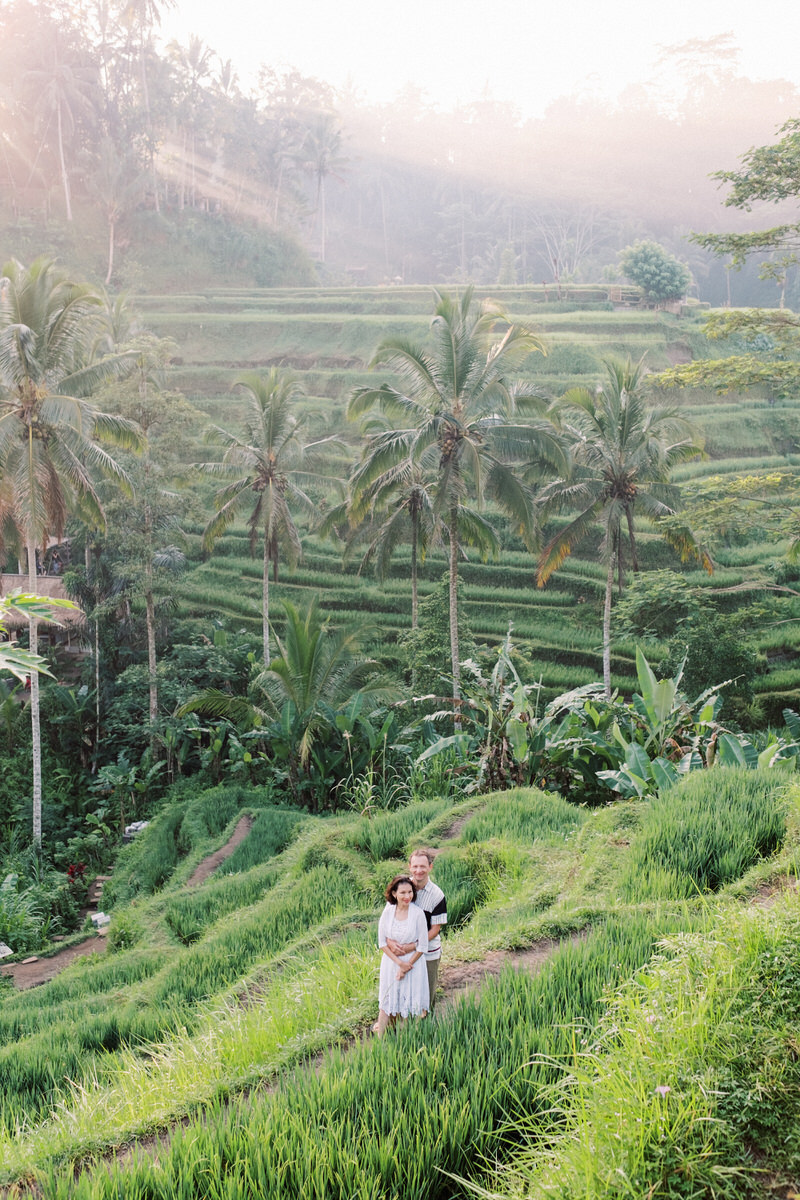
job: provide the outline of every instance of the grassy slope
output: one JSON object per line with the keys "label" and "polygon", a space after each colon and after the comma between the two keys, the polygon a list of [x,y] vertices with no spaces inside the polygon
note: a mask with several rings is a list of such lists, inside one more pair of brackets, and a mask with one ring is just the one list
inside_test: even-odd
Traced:
{"label": "grassy slope", "polygon": [[[235,429],[242,408],[231,384],[239,370],[279,364],[295,370],[306,388],[313,429],[340,430],[357,453],[357,432],[343,420],[350,389],[375,380],[366,367],[379,339],[392,333],[424,338],[431,308],[430,288],[250,289],[210,288],[194,295],[144,295],[140,301],[145,320],[158,334],[174,338],[180,351],[170,379],[199,409],[198,431],[207,418]],[[599,676],[600,670],[600,612],[604,578],[590,544],[568,561],[543,592],[534,587],[534,560],[514,538],[506,535],[499,563],[464,563],[466,614],[480,642],[498,642],[513,619],[516,639],[532,659],[549,696]],[[593,386],[601,376],[604,355],[644,355],[653,370],[704,351],[698,320],[635,310],[608,311],[543,304],[541,288],[490,289],[514,315],[533,324],[546,341],[548,357],[532,356],[524,370],[550,395],[576,384]],[[708,459],[682,467],[677,477],[695,481],[710,474],[796,463],[798,402],[697,394],[682,401],[704,437]],[[308,588],[319,592],[326,612],[352,612],[356,592],[360,611],[368,610],[382,630],[384,652],[410,623],[409,554],[401,547],[387,583],[356,576],[357,560],[343,572],[337,548],[310,537],[305,540],[305,560],[296,571],[284,571],[274,595],[300,600]],[[260,621],[259,563],[249,560],[244,530],[224,538],[211,560],[184,576],[177,590],[189,613],[200,618],[221,613],[256,629]],[[785,704],[797,705],[800,676],[794,665],[798,625],[786,619],[800,614],[799,606],[787,599],[764,613],[756,638],[764,656],[764,673],[757,686],[771,720],[778,720]],[[784,549],[759,542],[718,549],[716,576],[682,567],[656,535],[640,530],[643,567],[686,569],[697,586],[725,587],[761,576]],[[612,658],[614,684],[630,691],[635,681],[632,647],[619,642]],[[439,579],[446,566],[443,553],[431,553],[423,568],[423,594]],[[745,604],[764,595],[757,589],[728,602]],[[655,660],[663,653],[656,643],[649,652]],[[273,618],[280,621],[280,605],[273,604]]]}
{"label": "grassy slope", "polygon": [[[620,804],[590,813],[531,790],[465,800],[454,807],[436,800],[368,820],[357,815],[323,819],[259,809],[259,793],[230,787],[172,804],[120,858],[107,899],[113,910],[111,955],[79,964],[45,987],[4,999],[0,1020],[0,1067],[4,1080],[0,1156],[5,1180],[37,1172],[46,1196],[387,1195],[359,1190],[372,1170],[397,1197],[451,1195],[437,1169],[482,1174],[481,1153],[508,1155],[497,1138],[513,1112],[518,1125],[534,1116],[561,1072],[536,1067],[536,1056],[570,1062],[575,1048],[572,1021],[584,1025],[594,1068],[607,1047],[596,1047],[590,1032],[606,1010],[602,997],[644,966],[662,936],[696,930],[695,958],[723,942],[731,948],[712,973],[722,997],[701,998],[704,1024],[714,1030],[727,1003],[723,977],[745,941],[751,957],[771,939],[772,913],[747,916],[760,932],[738,933],[742,903],[765,879],[796,872],[800,827],[797,791],[791,803],[788,840],[778,858],[758,864],[711,899],[675,900],[674,876],[684,868],[693,810]],[[374,1014],[377,958],[373,942],[380,890],[414,844],[442,844],[435,874],[447,891],[452,925],[446,947],[447,966],[479,960],[488,953],[583,930],[588,938],[559,952],[537,981],[502,979],[474,1003],[383,1047],[359,1046],[289,1084],[275,1096],[253,1097],[250,1088],[364,1027]],[[451,1126],[443,1140],[433,1139],[421,1182],[412,1171],[415,1130],[383,1161],[382,1108],[417,1104],[415,1088],[391,1092],[423,1054],[436,1068],[435,1094]],[[184,1113],[189,1123],[160,1168],[125,1165],[122,1185],[89,1168],[79,1186],[61,1166],[163,1127]],[[257,815],[253,831],[221,875],[189,890],[184,883],[207,850],[223,842],[243,808]],[[641,1069],[644,1112],[667,1066],[655,1044]],[[362,1144],[363,1166],[346,1169],[335,1155],[350,1137]],[[211,1185],[190,1182],[207,1153],[221,1154]],[[670,878],[651,869],[658,844],[674,847]],[[747,777],[769,804],[781,779]],[[733,840],[740,853],[756,822],[752,810]],[[687,1073],[680,1086],[696,1106],[702,1081]],[[686,987],[681,1002],[688,1030],[697,1025]],[[241,1173],[247,1165],[265,1174],[260,1191]],[[800,1029],[791,1015],[783,1037],[796,1040]],[[352,1112],[364,1114],[357,1131],[346,1125]],[[785,1056],[785,1043],[778,1037],[773,1050]],[[649,1003],[660,1002],[653,983]]]}

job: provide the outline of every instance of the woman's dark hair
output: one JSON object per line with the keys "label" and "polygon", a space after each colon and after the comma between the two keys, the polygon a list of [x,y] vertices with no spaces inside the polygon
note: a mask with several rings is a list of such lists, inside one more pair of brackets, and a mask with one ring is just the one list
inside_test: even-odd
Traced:
{"label": "woman's dark hair", "polygon": [[406,875],[402,874],[393,878],[387,886],[384,893],[387,904],[396,905],[396,892],[399,885],[404,884],[410,884],[413,894],[413,899],[415,902],[417,895],[417,889],[412,879]]}

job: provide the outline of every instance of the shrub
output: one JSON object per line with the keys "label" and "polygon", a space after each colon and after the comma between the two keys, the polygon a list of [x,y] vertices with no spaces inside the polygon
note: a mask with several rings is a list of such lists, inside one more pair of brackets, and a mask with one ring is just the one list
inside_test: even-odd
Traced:
{"label": "shrub", "polygon": [[660,666],[661,673],[670,677],[677,672],[685,655],[686,661],[681,682],[681,689],[692,697],[727,680],[734,680],[723,692],[726,702],[732,700],[749,702],[753,696],[753,681],[758,669],[758,656],[734,619],[716,612],[698,609],[669,641],[667,656]]}
{"label": "shrub", "polygon": [[620,266],[627,278],[642,288],[645,297],[649,302],[657,304],[680,298],[692,280],[688,268],[656,242],[643,239],[624,249],[620,254]]}
{"label": "shrub", "polygon": [[35,888],[22,886],[18,875],[9,873],[0,884],[0,940],[8,944],[17,954],[39,946],[41,939],[43,909],[40,898]]}

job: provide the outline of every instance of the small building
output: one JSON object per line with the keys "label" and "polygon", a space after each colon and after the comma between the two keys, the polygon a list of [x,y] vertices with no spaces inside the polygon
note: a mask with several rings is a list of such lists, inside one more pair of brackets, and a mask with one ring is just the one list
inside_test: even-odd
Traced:
{"label": "small building", "polygon": [[[81,653],[86,619],[84,612],[78,608],[65,609],[55,608],[53,612],[53,621],[39,623],[39,650],[51,648],[74,654]],[[65,591],[63,579],[54,575],[38,575],[36,581],[36,594],[44,598],[69,599]],[[15,590],[28,593],[31,588],[27,574],[3,572],[0,576],[0,594],[7,596]],[[20,630],[27,628],[28,620],[22,614],[12,611],[5,616],[4,621],[10,640],[16,641]]]}

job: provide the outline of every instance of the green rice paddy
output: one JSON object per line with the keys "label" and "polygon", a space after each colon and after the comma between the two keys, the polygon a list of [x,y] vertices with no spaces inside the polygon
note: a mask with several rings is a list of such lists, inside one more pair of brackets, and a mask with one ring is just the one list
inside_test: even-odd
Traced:
{"label": "green rice paddy", "polygon": [[[333,288],[329,289],[219,289],[201,295],[141,297],[144,321],[157,335],[173,337],[179,347],[169,383],[183,390],[198,410],[197,438],[208,419],[235,429],[242,410],[231,384],[241,370],[279,365],[295,370],[308,395],[302,407],[318,432],[339,432],[358,455],[358,430],[344,421],[345,406],[353,388],[378,381],[367,366],[379,340],[392,334],[424,339],[433,297],[427,288]],[[544,590],[535,586],[535,558],[512,537],[504,536],[500,559],[484,563],[470,554],[461,566],[467,619],[480,643],[497,644],[513,621],[515,640],[540,669],[548,694],[601,676],[601,611],[605,574],[591,543],[566,561]],[[612,308],[589,289],[570,289],[570,299],[557,304],[551,290],[533,287],[487,291],[539,332],[549,353],[531,356],[522,371],[548,395],[557,396],[572,385],[590,386],[601,377],[604,356],[643,356],[652,370],[706,351],[698,317]],[[705,442],[706,458],[678,467],[675,480],[694,485],[712,476],[798,466],[800,401],[747,396],[717,396],[706,390],[666,396],[695,422]],[[304,538],[304,559],[295,571],[283,570],[272,592],[271,616],[280,627],[280,597],[300,603],[309,592],[319,593],[321,607],[337,621],[354,612],[367,613],[382,632],[381,656],[391,658],[393,642],[410,624],[409,557],[400,547],[386,582],[358,573],[358,554],[344,567],[339,547],[310,536]],[[210,561],[195,564],[174,587],[186,614],[201,620],[221,616],[256,631],[260,622],[260,562],[250,559],[244,530],[234,530],[219,542]],[[638,535],[643,569],[680,569],[693,586],[712,589],[745,588],[725,605],[743,607],[766,598],[772,566],[786,548],[753,532],[747,541],[711,547],[718,566],[713,576],[681,564],[661,539],[639,521]],[[788,663],[773,664],[774,631],[764,619],[750,631],[764,657],[757,692],[771,695],[770,713],[780,712],[781,695],[789,702],[800,683]],[[615,682],[624,692],[636,687],[631,648],[618,646],[613,663]],[[421,571],[420,595],[428,595],[447,567],[443,550],[430,553]],[[800,604],[786,595],[774,619],[800,618]],[[657,660],[664,651],[654,645],[651,654]]]}

